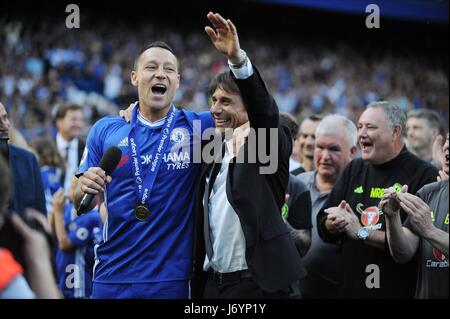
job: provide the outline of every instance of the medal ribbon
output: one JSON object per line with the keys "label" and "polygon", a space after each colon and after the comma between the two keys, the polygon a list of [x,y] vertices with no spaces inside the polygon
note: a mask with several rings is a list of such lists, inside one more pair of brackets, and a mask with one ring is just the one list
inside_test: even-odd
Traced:
{"label": "medal ribbon", "polygon": [[138,107],[134,108],[131,120],[131,128],[128,136],[130,152],[130,155],[132,159],[132,164],[133,178],[135,189],[139,204],[145,205],[151,193],[162,159],[161,155],[164,151],[168,143],[170,134],[176,122],[178,113],[175,107],[171,105],[170,109],[162,128],[157,145],[154,149],[151,155],[151,165],[149,170],[144,174],[140,160],[140,153],[139,146],[136,139],[136,130],[138,119]]}

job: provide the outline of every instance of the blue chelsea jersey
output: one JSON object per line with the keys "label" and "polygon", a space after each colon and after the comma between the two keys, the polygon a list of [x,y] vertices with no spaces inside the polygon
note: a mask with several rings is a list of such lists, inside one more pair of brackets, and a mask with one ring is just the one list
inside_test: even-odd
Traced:
{"label": "blue chelsea jersey", "polygon": [[[118,117],[106,117],[100,120],[92,127],[87,140],[86,150],[81,162],[79,173],[83,173],[91,167],[98,166],[103,153],[112,146],[118,146],[122,151],[122,158],[112,175],[112,182],[107,185],[105,194],[108,217],[104,227],[102,243],[96,247],[96,262],[93,282],[106,283],[146,283],[190,279],[192,270],[193,236],[193,217],[196,188],[200,171],[200,163],[193,163],[194,144],[200,148],[201,139],[192,137],[198,132],[193,125],[194,119],[201,123],[201,131],[215,126],[209,112],[197,113],[177,109],[177,118],[169,137],[169,141],[162,153],[159,169],[147,203],[150,213],[147,219],[143,221],[137,219],[134,210],[138,200],[135,189],[132,166],[131,148],[128,139],[131,124]],[[160,142],[160,135],[165,120],[150,124],[141,118],[137,121],[135,131],[137,144],[140,151],[140,159],[144,177],[149,172],[152,161],[151,155]]]}
{"label": "blue chelsea jersey", "polygon": [[99,211],[95,209],[81,216],[77,216],[72,203],[67,203],[64,209],[64,223],[68,236],[75,249],[68,251],[63,251],[58,248],[56,254],[56,266],[59,282],[59,287],[65,298],[90,298],[92,290],[92,278],[94,263],[94,246],[101,241],[102,237],[101,235],[102,223]]}

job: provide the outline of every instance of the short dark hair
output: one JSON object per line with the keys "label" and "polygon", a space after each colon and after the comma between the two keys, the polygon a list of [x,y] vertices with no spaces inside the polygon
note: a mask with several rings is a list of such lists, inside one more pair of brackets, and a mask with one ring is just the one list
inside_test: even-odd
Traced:
{"label": "short dark hair", "polygon": [[438,129],[439,133],[442,133],[442,125],[439,114],[435,111],[430,109],[418,109],[416,110],[412,110],[407,113],[407,118],[421,118],[426,119],[430,127],[434,128],[433,127]]}
{"label": "short dark hair", "polygon": [[290,132],[292,139],[294,139],[297,137],[299,126],[298,122],[295,118],[294,116],[289,113],[285,112],[281,112],[279,116],[280,116],[280,124],[283,125],[287,126]]}
{"label": "short dark hair", "polygon": [[55,115],[55,120],[63,119],[66,115],[68,111],[83,111],[83,109],[80,105],[72,103],[62,104],[58,109]]}
{"label": "short dark hair", "polygon": [[152,48],[156,47],[165,49],[172,53],[177,59],[178,67],[179,69],[179,64],[178,59],[172,48],[166,43],[163,41],[155,41],[151,43],[144,48],[140,50],[134,61],[134,70],[136,70],[138,61],[142,54],[149,49]]}
{"label": "short dark hair", "polygon": [[0,215],[3,211],[4,207],[6,204],[9,198],[10,184],[10,174],[8,166],[4,157],[0,155],[0,190],[1,188],[0,195]]}
{"label": "short dark hair", "polygon": [[226,91],[230,93],[235,93],[240,95],[240,91],[234,80],[231,75],[230,71],[227,70],[220,73],[215,76],[211,81],[208,88],[208,93],[212,96],[216,90],[217,88],[221,88]]}

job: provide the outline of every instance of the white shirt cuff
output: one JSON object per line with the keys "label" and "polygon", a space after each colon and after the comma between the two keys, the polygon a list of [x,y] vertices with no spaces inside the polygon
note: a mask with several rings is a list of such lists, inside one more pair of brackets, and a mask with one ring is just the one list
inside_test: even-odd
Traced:
{"label": "white shirt cuff", "polygon": [[235,78],[240,79],[246,79],[253,75],[254,71],[250,60],[247,55],[244,63],[241,67],[237,68],[232,65],[228,59],[228,64]]}

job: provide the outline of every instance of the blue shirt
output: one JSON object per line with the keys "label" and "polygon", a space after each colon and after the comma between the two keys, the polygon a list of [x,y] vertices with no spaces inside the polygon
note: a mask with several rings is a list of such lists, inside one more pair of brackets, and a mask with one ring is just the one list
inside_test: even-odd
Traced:
{"label": "blue shirt", "polygon": [[101,241],[101,236],[102,222],[98,210],[93,210],[80,216],[77,216],[72,204],[68,203],[64,209],[64,224],[69,238],[75,248],[70,251],[63,251],[58,249],[56,255],[56,265],[59,282],[59,286],[65,298],[90,298],[92,290],[92,278],[94,262],[94,245]]}
{"label": "blue shirt", "polygon": [[[133,178],[131,151],[127,141],[131,125],[119,117],[106,117],[98,121],[92,128],[88,136],[85,153],[82,160],[79,174],[94,166],[98,166],[103,153],[112,146],[118,146],[122,151],[121,161],[112,173],[112,182],[106,186],[105,199],[108,216],[104,229],[102,243],[96,247],[96,262],[93,282],[104,283],[147,283],[190,279],[192,271],[193,249],[193,226],[194,196],[200,171],[200,163],[193,163],[193,144],[201,143],[199,139],[194,139],[193,120],[201,120],[201,131],[215,126],[210,113],[196,113],[177,109],[177,118],[166,148],[162,153],[162,161],[147,203],[150,211],[149,217],[143,222],[136,219],[134,209],[138,201]],[[164,120],[151,124],[141,118],[137,121],[135,131],[137,144],[140,151],[140,159],[144,176],[150,171],[151,155],[158,145]],[[175,152],[171,148],[177,144],[188,147]]]}

